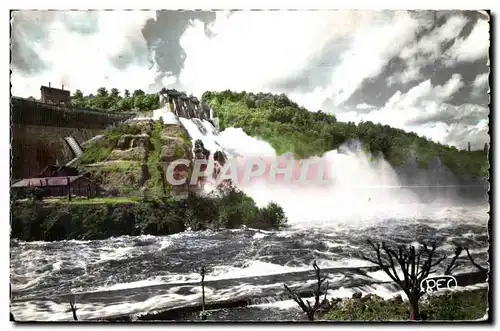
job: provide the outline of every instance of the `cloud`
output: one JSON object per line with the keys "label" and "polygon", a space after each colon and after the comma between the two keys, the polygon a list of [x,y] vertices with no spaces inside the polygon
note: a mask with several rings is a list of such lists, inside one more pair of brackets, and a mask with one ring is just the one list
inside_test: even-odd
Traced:
{"label": "cloud", "polygon": [[[212,36],[205,35],[203,23],[195,20],[181,37],[180,43],[186,54],[184,68],[178,78],[184,86],[189,86],[193,92],[198,93],[211,89],[218,90],[228,89],[254,91],[270,91],[274,86],[273,82],[284,77],[301,74],[305,64],[332,38],[332,31],[334,31],[340,15],[335,12],[283,11],[261,12],[249,11],[245,12],[236,12],[229,16],[217,11],[216,21],[211,25]],[[335,34],[341,34],[354,26],[343,17],[347,26]]]}
{"label": "cloud", "polygon": [[489,73],[484,73],[477,76],[473,83],[473,86],[477,88],[481,88],[487,85],[488,85],[489,79]]}
{"label": "cloud", "polygon": [[444,63],[450,67],[458,62],[473,62],[480,59],[484,59],[486,63],[488,57],[490,44],[489,25],[488,20],[483,19],[479,19],[470,34],[465,38],[460,38],[456,39],[452,46],[448,49],[444,55]]}
{"label": "cloud", "polygon": [[356,108],[360,110],[364,110],[376,108],[372,105],[370,105],[365,103],[361,103],[361,104],[356,105]]}
{"label": "cloud", "polygon": [[444,85],[432,85],[429,79],[415,86],[405,93],[398,91],[388,100],[384,106],[367,113],[349,112],[338,114],[338,119],[344,121],[371,121],[375,123],[387,124],[394,127],[414,132],[422,136],[426,136],[436,142],[454,145],[462,149],[470,140],[472,148],[482,148],[482,144],[488,139],[488,120],[489,108],[474,104],[452,105],[446,102],[465,85],[460,74],[454,74]]}
{"label": "cloud", "polygon": [[[155,67],[148,70],[148,52],[147,45],[142,36],[141,30],[147,18],[154,17],[154,12],[110,11],[93,12],[87,15],[77,12],[72,14],[68,12],[47,12],[40,15],[36,12],[24,11],[17,14],[21,19],[17,24],[15,19],[13,25],[13,31],[20,36],[25,36],[40,62],[27,69],[13,70],[12,77],[12,94],[17,95],[38,97],[40,85],[51,82],[53,86],[62,85],[72,90],[80,89],[88,93],[93,93],[99,86],[115,87],[123,90],[147,87],[157,74]],[[25,22],[30,21],[34,17],[38,18],[34,22],[41,21],[45,22],[40,28],[43,32],[33,38],[32,22],[25,26]],[[88,29],[89,23],[84,20],[88,18],[89,22],[98,21],[98,31],[93,32]],[[13,52],[13,58],[21,58],[30,52],[24,53],[22,47]],[[127,63],[119,63],[120,59],[129,56]],[[131,50],[134,50],[135,57],[130,55]]]}
{"label": "cloud", "polygon": [[468,22],[467,18],[460,14],[449,17],[443,25],[435,27],[432,31],[415,42],[403,48],[398,56],[406,63],[406,69],[387,78],[387,83],[390,85],[397,83],[401,83],[405,84],[422,78],[421,68],[436,62],[442,54],[443,49],[445,44],[458,36]]}
{"label": "cloud", "polygon": [[418,132],[443,142],[447,139],[458,142],[465,129],[453,121],[466,121],[467,130],[484,137],[478,123],[480,116],[485,116],[485,109],[472,106],[475,102],[484,105],[484,78],[477,76],[488,70],[483,62],[487,50],[484,29],[485,20],[468,12],[400,11],[315,11],[221,12],[173,11],[46,12],[26,11],[15,14],[12,27],[13,72],[12,77],[13,95],[38,97],[40,84],[64,85],[69,89],[92,93],[99,87],[155,91],[164,86],[182,89],[199,96],[206,90],[226,90],[284,93],[298,103],[313,111],[318,109],[338,115],[339,120],[370,120]]}
{"label": "cloud", "polygon": [[180,43],[180,38],[188,27],[192,25],[194,21],[203,23],[204,35],[210,37],[210,24],[215,20],[216,12],[202,11],[183,11],[167,10],[156,12],[155,16],[147,20],[142,30],[142,34],[152,55],[151,59],[157,66],[161,73],[178,76],[183,68],[186,54]]}

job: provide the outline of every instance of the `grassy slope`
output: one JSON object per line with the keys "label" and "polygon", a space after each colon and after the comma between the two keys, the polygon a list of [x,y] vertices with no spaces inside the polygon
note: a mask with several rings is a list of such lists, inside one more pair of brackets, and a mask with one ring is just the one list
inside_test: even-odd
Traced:
{"label": "grassy slope", "polygon": [[118,160],[101,164],[101,162],[106,162],[108,157],[116,146],[121,136],[127,134],[136,134],[147,133],[150,135],[148,156],[146,164],[150,178],[148,182],[148,188],[151,195],[163,195],[163,190],[160,169],[161,164],[160,159],[162,147],[169,142],[162,141],[162,134],[170,135],[181,138],[180,140],[186,145],[181,148],[177,146],[173,146],[180,158],[184,152],[183,148],[185,147],[190,150],[190,140],[184,136],[183,131],[166,125],[163,129],[161,122],[157,121],[149,129],[133,124],[123,124],[105,132],[104,138],[96,142],[85,149],[84,154],[77,165],[83,170],[90,172],[91,178],[100,184],[107,186],[112,185],[120,190],[120,194],[131,195],[138,195],[140,187],[137,184],[141,175],[141,161]]}
{"label": "grassy slope", "polygon": [[315,155],[320,155],[330,150],[337,148],[346,141],[353,139],[359,140],[365,149],[375,154],[380,153],[393,165],[402,165],[412,154],[416,155],[419,166],[423,168],[427,167],[428,161],[437,156],[450,170],[459,175],[487,176],[489,165],[484,151],[460,151],[453,147],[438,144],[416,135],[402,130],[368,122],[358,124],[337,122],[335,117],[321,112],[310,112],[289,100],[286,96],[282,95],[239,93],[225,91],[220,93],[212,92],[205,92],[202,99],[214,109],[215,116],[219,117],[221,129],[228,127],[241,127],[247,134],[267,140],[279,153],[293,152],[297,157],[307,157]]}

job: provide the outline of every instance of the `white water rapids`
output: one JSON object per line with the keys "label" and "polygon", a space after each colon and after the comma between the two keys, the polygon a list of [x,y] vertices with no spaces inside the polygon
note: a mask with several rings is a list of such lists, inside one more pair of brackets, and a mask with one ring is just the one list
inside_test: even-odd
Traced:
{"label": "white water rapids", "polygon": [[[291,286],[315,280],[303,276],[292,276],[293,272],[311,271],[311,264],[315,259],[321,268],[342,268],[369,265],[357,257],[358,252],[365,249],[366,238],[408,243],[431,239],[437,242],[439,251],[449,253],[457,242],[471,248],[471,252],[483,266],[487,257],[487,227],[489,206],[485,204],[462,205],[447,199],[435,199],[434,203],[423,202],[420,193],[401,184],[394,169],[383,159],[373,160],[354,144],[322,155],[336,184],[324,188],[262,183],[239,187],[261,206],[273,200],[283,207],[291,225],[286,229],[274,231],[246,229],[181,233],[162,237],[152,236],[122,237],[91,241],[33,242],[11,241],[11,283],[14,299],[10,306],[17,320],[72,320],[67,299],[59,296],[74,293],[86,293],[77,299],[80,320],[122,314],[136,314],[199,302],[201,295],[198,270],[201,263],[208,266],[206,300],[257,296],[266,297],[244,311],[234,310],[232,319],[296,319],[300,313],[292,301],[279,299],[285,281]],[[276,157],[275,150],[266,142],[246,135],[241,128],[229,128],[219,133],[207,120],[179,118],[193,140],[200,139],[212,155],[218,150],[223,150],[229,158]],[[397,293],[397,289],[386,284],[370,284],[371,281],[388,280],[383,273],[370,274],[370,278],[340,269],[327,271],[331,286],[328,297],[350,296],[354,290],[388,297]],[[162,114],[165,124],[178,122],[172,113]],[[468,265],[459,270],[475,270]]]}

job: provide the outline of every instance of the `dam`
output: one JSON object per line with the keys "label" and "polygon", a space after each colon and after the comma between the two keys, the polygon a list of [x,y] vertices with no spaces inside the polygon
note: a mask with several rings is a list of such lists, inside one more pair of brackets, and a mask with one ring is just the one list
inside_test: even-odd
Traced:
{"label": "dam", "polygon": [[[53,87],[41,86],[41,97],[39,101],[32,98],[11,97],[11,166],[13,179],[35,177],[48,166],[66,164],[77,156],[82,144],[104,133],[107,129],[125,121],[140,117],[139,112],[115,113],[103,110],[75,108],[71,106],[69,91]],[[167,111],[184,118],[196,118],[210,120],[210,108],[200,103],[198,99],[173,89],[162,89],[160,92],[162,108],[159,113]]]}

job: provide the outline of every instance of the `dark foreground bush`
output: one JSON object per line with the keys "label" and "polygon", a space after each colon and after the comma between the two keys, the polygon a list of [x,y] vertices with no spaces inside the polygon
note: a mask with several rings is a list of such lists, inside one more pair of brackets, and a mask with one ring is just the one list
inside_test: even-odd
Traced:
{"label": "dark foreground bush", "polygon": [[[344,299],[346,300],[333,299],[331,306],[322,318],[327,320],[350,321],[396,321],[407,320],[409,315],[409,306],[399,297],[387,300],[385,300],[375,295],[368,295],[364,297],[356,299]],[[482,318],[486,314],[488,307],[487,290],[483,289],[459,292],[448,292],[437,295],[427,296],[420,304],[421,320],[446,320],[450,321],[457,320],[474,320]]]}
{"label": "dark foreground bush", "polygon": [[91,200],[56,203],[52,202],[31,200],[13,203],[11,211],[11,237],[26,241],[37,240],[46,240],[85,239],[92,240],[124,235],[166,235],[181,232],[187,229],[196,230],[227,228],[238,228],[244,225],[262,228],[276,228],[286,223],[286,218],[281,207],[273,202],[264,208],[258,208],[253,200],[242,192],[235,189],[231,189],[223,194],[203,197],[192,194],[185,200],[177,201],[169,199],[146,199],[139,201],[132,201],[112,199],[106,200]]}

